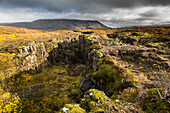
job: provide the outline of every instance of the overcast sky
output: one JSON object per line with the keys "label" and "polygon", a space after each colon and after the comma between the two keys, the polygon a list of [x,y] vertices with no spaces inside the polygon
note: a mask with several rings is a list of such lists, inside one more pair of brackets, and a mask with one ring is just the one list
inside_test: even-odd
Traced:
{"label": "overcast sky", "polygon": [[77,19],[94,20],[98,20],[103,23],[109,26],[116,27],[134,25],[139,25],[162,24],[170,24],[170,0],[0,0],[0,23],[9,22],[15,22],[32,21],[38,19]]}

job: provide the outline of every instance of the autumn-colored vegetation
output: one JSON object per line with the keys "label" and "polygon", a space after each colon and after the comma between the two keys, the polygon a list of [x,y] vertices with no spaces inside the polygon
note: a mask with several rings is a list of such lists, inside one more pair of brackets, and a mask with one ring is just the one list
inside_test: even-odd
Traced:
{"label": "autumn-colored vegetation", "polygon": [[[107,30],[98,29],[65,30],[47,31],[3,26],[0,26],[0,97],[0,113],[19,112],[27,113],[28,112],[34,113],[43,112],[47,112],[51,113],[60,111],[63,106],[71,106],[74,112],[78,110],[85,112],[83,109],[70,105],[71,104],[80,103],[84,93],[80,89],[81,81],[86,77],[92,76],[98,80],[102,78],[103,80],[107,81],[106,89],[108,90],[108,94],[112,100],[119,99],[123,101],[140,104],[144,112],[165,112],[169,113],[168,102],[160,99],[156,90],[153,84],[149,84],[142,83],[149,89],[148,92],[139,99],[138,79],[136,79],[134,73],[129,72],[134,68],[127,67],[124,69],[121,63],[116,61],[116,55],[113,57],[107,54],[102,58],[98,58],[95,71],[93,73],[91,61],[85,68],[81,69],[83,67],[80,61],[73,64],[69,62],[58,62],[48,67],[44,68],[37,73],[31,74],[25,71],[19,72],[21,71],[14,62],[14,58],[21,57],[15,54],[18,53],[24,48],[33,42],[39,41],[40,42],[45,42],[45,47],[47,52],[51,52],[53,47],[58,47],[56,40],[67,40],[76,38],[81,35],[91,43],[93,43],[88,49],[91,54],[96,51],[98,55],[103,55],[102,51],[97,51],[97,49],[103,47],[104,44],[108,45],[112,45],[116,44],[116,38],[124,39],[135,38],[138,42],[132,44],[142,48],[147,47],[157,48],[160,50],[156,51],[157,57],[152,58],[160,61],[169,62],[169,57],[168,55],[170,51],[169,47],[170,39],[170,27],[134,27],[128,28],[106,29]],[[153,66],[150,62],[149,56],[153,57],[151,50],[141,57],[138,53],[131,57],[126,57],[124,54],[120,53],[120,59],[127,64],[132,64],[133,62],[141,66],[137,68],[142,72],[148,72],[147,77],[151,80],[155,80],[155,76],[149,75],[149,72],[155,72],[162,70],[169,72],[168,68],[164,67],[158,63]],[[123,41],[119,42],[122,47],[127,47],[132,42],[126,43]],[[81,45],[68,44],[72,45],[67,47],[76,47]],[[163,93],[164,86],[159,89],[162,95]],[[24,57],[17,61],[21,64],[24,59]],[[87,100],[84,102],[88,103],[91,102]],[[42,60],[41,58],[37,58],[38,60]],[[94,112],[93,108],[89,108]],[[86,109],[86,104],[83,105]],[[103,105],[96,105],[100,107]],[[43,48],[41,45],[39,48]],[[166,76],[169,77],[169,73]],[[124,79],[128,79],[128,82]],[[94,102],[90,104],[96,104]],[[95,37],[97,34],[98,38]]]}

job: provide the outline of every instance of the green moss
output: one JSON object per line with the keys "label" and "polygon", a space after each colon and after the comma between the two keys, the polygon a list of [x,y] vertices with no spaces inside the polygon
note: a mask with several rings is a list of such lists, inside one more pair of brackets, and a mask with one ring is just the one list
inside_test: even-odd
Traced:
{"label": "green moss", "polygon": [[70,109],[74,108],[74,105],[70,104],[66,104],[65,107]]}
{"label": "green moss", "polygon": [[[8,92],[7,92],[3,94],[0,99],[0,112],[3,113],[19,112],[22,112],[22,109],[20,105],[20,99],[17,95],[16,97]],[[5,100],[7,101],[4,101]]]}
{"label": "green moss", "polygon": [[102,54],[102,52],[101,51],[97,51],[97,54]]}
{"label": "green moss", "polygon": [[87,49],[90,50],[90,51],[94,49],[100,49],[99,44],[94,44]]}
{"label": "green moss", "polygon": [[130,72],[129,70],[125,70],[124,77],[128,78],[129,80],[130,81],[135,85],[136,82],[138,82],[138,80],[135,76],[135,75]]}
{"label": "green moss", "polygon": [[113,100],[117,99],[118,97],[118,95],[112,95],[111,98]]}
{"label": "green moss", "polygon": [[43,48],[43,46],[39,46],[39,48]]}
{"label": "green moss", "polygon": [[97,62],[97,67],[98,67],[104,63],[104,58],[100,58],[96,60]]}
{"label": "green moss", "polygon": [[72,109],[67,113],[86,113],[85,110],[79,107],[76,107]]}
{"label": "green moss", "polygon": [[[159,99],[158,98],[158,94],[156,88],[152,88],[154,89],[150,89],[146,95],[145,95],[143,100],[142,101],[141,105],[144,111],[148,113],[152,112],[156,113],[154,112],[169,113],[170,110],[169,103],[163,100]],[[163,93],[163,90],[160,89],[161,93]],[[151,101],[151,100],[155,100],[156,101]]]}
{"label": "green moss", "polygon": [[88,40],[92,40],[91,39],[89,34],[83,34],[80,36]]}
{"label": "green moss", "polygon": [[93,73],[93,76],[97,78],[107,77],[105,76],[109,77],[112,77],[111,74],[112,73],[114,72],[110,70],[112,70],[112,66],[108,64],[102,64],[99,68],[99,70]]}
{"label": "green moss", "polygon": [[119,68],[117,65],[117,63],[110,55],[106,54],[104,58],[105,62],[109,64],[113,64],[115,67]]}
{"label": "green moss", "polygon": [[93,73],[92,76],[98,79],[103,79],[105,80],[107,84],[106,85],[107,90],[109,94],[119,94],[119,91],[123,91],[122,90],[128,87],[130,87],[134,86],[137,81],[137,80],[133,74],[128,71],[127,71],[123,69],[117,65],[116,61],[108,55],[107,55],[103,58],[97,59],[97,67],[98,67],[96,72]]}
{"label": "green moss", "polygon": [[104,102],[109,101],[109,98],[101,91],[96,90],[98,89],[92,89],[90,90],[89,91],[89,92],[94,94],[92,98],[92,100],[97,101],[97,100],[104,103]]}
{"label": "green moss", "polygon": [[[65,108],[69,109],[68,112],[69,113],[86,113],[85,110],[78,106],[70,104],[66,104],[65,107]],[[64,113],[64,111],[60,110],[60,113]]]}
{"label": "green moss", "polygon": [[94,72],[92,75],[97,78],[107,77],[111,79],[116,79],[117,77],[118,75],[119,77],[119,71],[117,71],[117,70],[113,65],[107,64],[102,64],[101,66],[100,64],[98,71]]}
{"label": "green moss", "polygon": [[24,45],[17,48],[19,50],[24,48],[26,46]]}
{"label": "green moss", "polygon": [[138,97],[139,91],[137,88],[127,88],[129,89],[125,89],[121,92],[123,93],[119,96],[119,99],[127,102],[134,102],[132,103],[136,102]]}
{"label": "green moss", "polygon": [[11,56],[14,57],[16,56],[16,53],[12,53]]}
{"label": "green moss", "polygon": [[87,93],[86,96],[85,102],[81,103],[81,107],[88,110],[87,112],[91,113],[100,112],[104,112],[105,110],[107,113],[110,108],[110,111],[114,109],[111,107],[109,107],[113,105],[113,104],[109,98],[104,94],[105,93],[96,89],[92,89],[88,91],[88,95]]}
{"label": "green moss", "polygon": [[[21,98],[22,103],[22,107],[23,107],[25,112],[31,111],[34,110],[34,112],[42,112],[43,109],[48,111],[55,112],[59,110],[67,103],[74,103],[78,101],[80,101],[80,97],[82,94],[81,90],[79,88],[80,83],[82,80],[82,76],[76,76],[78,77],[72,76],[68,76],[67,71],[68,66],[64,64],[59,64],[59,66],[52,66],[51,69],[47,68],[42,70],[42,72],[34,75],[34,76],[28,74],[24,74],[20,75],[14,77],[15,82],[16,83],[11,86],[11,92],[20,93],[24,93],[24,91],[32,91],[33,88],[34,92],[30,93],[26,93],[24,94],[30,96],[30,98],[28,99]],[[38,98],[34,98],[37,97],[38,95]],[[74,108],[73,112],[75,110]]]}
{"label": "green moss", "polygon": [[9,68],[14,67],[14,62],[12,61],[13,59],[13,55],[15,54],[5,53],[0,53],[0,71],[3,71]]}

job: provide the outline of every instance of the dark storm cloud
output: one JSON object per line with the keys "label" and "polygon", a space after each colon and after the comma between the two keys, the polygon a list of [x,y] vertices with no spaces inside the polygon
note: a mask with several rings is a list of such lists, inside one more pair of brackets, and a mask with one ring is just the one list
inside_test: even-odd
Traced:
{"label": "dark storm cloud", "polygon": [[170,5],[170,0],[0,0],[0,7],[13,8],[25,8],[23,7],[30,8],[40,8],[45,9],[49,11],[61,12],[66,11],[73,11],[73,10],[77,12],[98,13],[107,11],[111,9],[112,8],[131,8],[141,6],[156,6],[161,5],[165,6]]}
{"label": "dark storm cloud", "polygon": [[170,0],[0,0],[0,22],[11,22],[32,21],[38,19],[51,19],[58,18],[75,19],[94,20],[98,20],[98,21],[106,23],[106,25],[112,26],[116,26],[146,24],[156,24],[169,22],[170,18]]}

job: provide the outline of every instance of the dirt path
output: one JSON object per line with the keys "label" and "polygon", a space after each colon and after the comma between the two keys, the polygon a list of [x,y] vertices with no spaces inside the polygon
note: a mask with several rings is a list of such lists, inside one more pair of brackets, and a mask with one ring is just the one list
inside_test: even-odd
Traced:
{"label": "dirt path", "polygon": [[115,57],[117,58],[115,60],[117,61],[117,65],[118,65],[125,69],[125,68],[129,70],[134,76],[135,74],[135,78],[139,81],[136,83],[136,86],[139,90],[139,94],[138,96],[140,97],[144,94],[146,94],[148,90],[145,86],[145,84],[152,84],[152,81],[148,79],[145,73],[141,71],[141,70],[140,66],[141,67],[139,64],[131,63],[133,62],[128,62],[124,61],[119,58]]}

